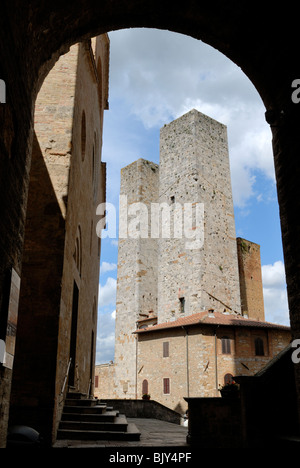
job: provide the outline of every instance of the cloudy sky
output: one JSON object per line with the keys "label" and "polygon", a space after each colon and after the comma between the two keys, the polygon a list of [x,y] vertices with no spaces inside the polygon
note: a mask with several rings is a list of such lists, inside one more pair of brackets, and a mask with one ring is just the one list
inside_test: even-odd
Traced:
{"label": "cloudy sky", "polygon": [[[107,201],[118,207],[121,168],[141,157],[159,163],[159,132],[160,128],[193,108],[221,122],[227,126],[236,227],[236,235],[260,244],[266,321],[289,325],[285,278],[271,142],[271,132],[264,118],[264,107],[257,92],[249,80],[238,67],[217,51],[204,43],[182,35],[164,31],[145,29],[134,29],[110,32],[110,69],[109,96],[110,110],[105,112],[102,160],[107,163]],[[102,239],[101,268],[98,315],[97,363],[107,362],[114,359],[114,332],[117,261],[117,239]]]}

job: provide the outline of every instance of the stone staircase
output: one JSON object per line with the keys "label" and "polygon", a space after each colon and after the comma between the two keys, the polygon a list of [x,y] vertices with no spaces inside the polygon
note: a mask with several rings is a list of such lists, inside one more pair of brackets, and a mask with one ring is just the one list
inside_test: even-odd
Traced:
{"label": "stone staircase", "polygon": [[99,440],[136,441],[140,440],[140,433],[135,425],[128,422],[125,415],[113,410],[113,408],[108,406],[104,403],[100,403],[98,399],[90,398],[80,393],[74,392],[69,392],[66,398],[60,423],[57,434],[57,440],[86,440],[94,441]]}

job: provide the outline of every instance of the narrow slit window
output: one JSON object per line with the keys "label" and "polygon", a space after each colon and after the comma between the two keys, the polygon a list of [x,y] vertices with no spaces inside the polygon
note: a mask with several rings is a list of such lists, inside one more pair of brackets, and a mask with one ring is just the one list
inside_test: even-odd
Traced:
{"label": "narrow slit window", "polygon": [[255,340],[255,355],[260,356],[264,356],[264,343],[262,338],[258,337]]}
{"label": "narrow slit window", "polygon": [[169,357],[169,342],[163,342],[163,357]]}
{"label": "narrow slit window", "polygon": [[231,354],[231,349],[230,338],[226,336],[225,336],[223,337],[222,338],[222,354]]}
{"label": "narrow slit window", "polygon": [[144,379],[142,383],[142,394],[144,395],[148,394],[148,380],[146,379]]}
{"label": "narrow slit window", "polygon": [[163,381],[163,393],[166,394],[170,394],[170,379],[168,378],[164,378]]}

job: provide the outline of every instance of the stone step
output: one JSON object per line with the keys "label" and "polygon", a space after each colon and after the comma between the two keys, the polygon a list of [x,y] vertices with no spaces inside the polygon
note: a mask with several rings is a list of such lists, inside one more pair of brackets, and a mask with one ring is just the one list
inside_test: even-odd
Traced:
{"label": "stone step", "polygon": [[63,412],[61,420],[64,421],[82,421],[99,422],[106,421],[110,422],[115,421],[115,418],[119,416],[119,411],[107,411],[103,413],[71,413],[73,412],[67,413]]}
{"label": "stone step", "polygon": [[65,405],[63,411],[66,413],[71,413],[92,414],[103,414],[111,409],[104,405],[85,406],[79,405]]}
{"label": "stone step", "polygon": [[106,431],[84,430],[86,431],[79,430],[59,429],[57,435],[57,440],[89,440],[93,441],[98,440],[106,440],[129,441],[136,441],[140,440],[140,433],[137,428],[133,423],[128,423],[126,432],[120,431]]}
{"label": "stone step", "polygon": [[96,432],[103,431],[114,432],[112,431],[121,432],[126,432],[128,425],[126,417],[123,415],[121,415],[113,421],[99,421],[93,422],[89,421],[67,420],[62,420],[60,423],[59,429],[66,430],[71,430],[87,432],[95,431]]}
{"label": "stone step", "polygon": [[86,399],[88,398],[87,394],[82,393],[73,391],[69,391],[67,394],[66,398],[69,399]]}
{"label": "stone step", "polygon": [[140,433],[134,424],[128,424],[125,414],[120,415],[118,411],[114,411],[111,406],[107,406],[105,402],[101,402],[97,399],[88,397],[81,393],[72,391],[67,394],[59,427],[57,434],[57,439],[60,440],[115,440],[135,441],[140,439]]}
{"label": "stone step", "polygon": [[74,405],[79,406],[94,406],[98,404],[98,400],[97,399],[85,398],[66,398],[65,403],[65,405],[70,406]]}

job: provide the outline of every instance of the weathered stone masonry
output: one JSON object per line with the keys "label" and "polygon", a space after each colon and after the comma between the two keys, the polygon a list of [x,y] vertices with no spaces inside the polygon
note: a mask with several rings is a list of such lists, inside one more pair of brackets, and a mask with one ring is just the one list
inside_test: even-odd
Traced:
{"label": "weathered stone masonry", "polygon": [[[193,110],[162,128],[160,140],[159,202],[178,203],[182,206],[186,203],[202,203],[204,210],[204,233],[203,245],[199,248],[188,248],[189,241],[184,234],[181,239],[159,239],[158,274],[158,322],[165,321],[181,315],[179,298],[184,298],[184,314],[188,315],[211,307],[221,311],[225,309],[235,312],[240,312],[240,299],[235,230],[226,126],[197,111]],[[201,222],[194,229],[195,237],[202,226]]]}
{"label": "weathered stone masonry", "polygon": [[[84,39],[116,29],[135,27],[150,27],[179,32],[203,41],[223,53],[241,68],[258,92],[262,100],[267,121],[272,131],[274,159],[276,178],[292,334],[295,339],[300,337],[300,290],[299,286],[300,268],[300,226],[298,213],[300,209],[299,164],[300,138],[299,132],[300,106],[291,100],[291,82],[300,76],[298,60],[290,60],[298,54],[299,4],[283,4],[281,8],[260,9],[254,4],[242,2],[219,2],[218,7],[213,3],[186,0],[184,4],[175,5],[171,0],[151,0],[121,2],[114,0],[95,2],[91,0],[70,3],[64,0],[57,4],[46,2],[18,2],[11,0],[2,2],[1,26],[0,75],[7,85],[6,105],[0,105],[0,123],[1,127],[0,158],[1,219],[0,228],[0,292],[1,314],[5,295],[5,272],[12,267],[21,275],[23,242],[32,145],[34,102],[41,83],[60,55],[67,52],[70,46]],[[5,368],[1,370],[0,394],[1,398],[0,445],[5,439],[12,372]],[[300,367],[295,365],[296,385],[300,390]],[[283,400],[280,396],[276,404],[284,408]]]}
{"label": "weathered stone masonry", "polygon": [[[73,361],[68,382],[84,393],[92,391],[94,372],[100,254],[100,240],[96,234],[96,206],[105,200],[106,170],[101,158],[103,112],[107,107],[108,53],[109,43],[108,36],[104,35],[89,41],[74,45],[69,52],[59,60],[46,79],[37,99],[35,113],[35,133],[31,166],[19,308],[19,324],[13,373],[9,424],[23,424],[33,427],[41,433],[45,441],[50,444],[55,438],[63,401],[67,387],[62,391],[70,356]],[[79,291],[76,305],[74,291]],[[74,319],[76,314],[77,327]]]}
{"label": "weathered stone masonry", "polygon": [[[140,159],[121,170],[121,197],[126,197],[120,208],[120,229],[116,315],[115,376],[112,392],[115,396],[137,397],[137,343],[133,332],[141,321],[151,314],[157,317],[157,323],[168,322],[210,309],[223,313],[243,314],[264,320],[264,315],[259,251],[254,255],[254,244],[246,241],[248,256],[242,250],[243,243],[236,240],[226,126],[194,109],[161,129],[160,142],[160,165]],[[251,274],[256,274],[254,290]],[[186,210],[187,203],[192,211]]]}

